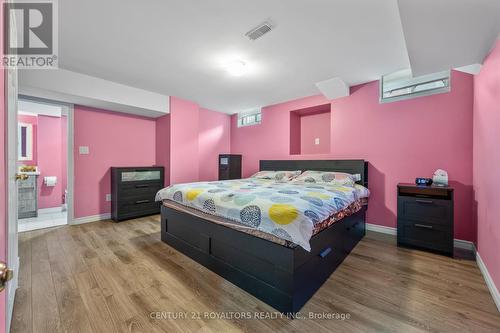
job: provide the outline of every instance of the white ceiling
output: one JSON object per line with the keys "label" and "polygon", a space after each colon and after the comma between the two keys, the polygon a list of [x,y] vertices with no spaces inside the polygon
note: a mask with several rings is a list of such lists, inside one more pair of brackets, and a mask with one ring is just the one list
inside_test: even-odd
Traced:
{"label": "white ceiling", "polygon": [[500,32],[500,0],[399,0],[400,14],[413,75],[418,76],[453,68],[482,63]]}
{"label": "white ceiling", "polygon": [[[322,0],[212,0],[208,1],[190,0],[152,0],[148,1],[128,0],[59,0],[60,67],[164,94],[192,100],[207,108],[230,113],[319,93],[314,83],[338,76],[350,85],[377,79],[381,75],[409,66],[397,6],[395,0],[346,0],[342,1]],[[218,63],[232,57],[240,58],[254,68],[252,72],[240,77],[230,77]],[[277,28],[256,41],[250,41],[243,35],[249,30],[268,18]]]}
{"label": "white ceiling", "polygon": [[[499,0],[399,0],[285,0],[206,0],[151,0],[147,1],[129,0],[59,0],[59,59],[60,67],[158,93],[194,100],[205,108],[230,113],[320,93],[314,83],[336,77],[351,85],[377,80],[381,76],[410,66],[410,59],[413,71],[422,74],[481,62],[494,37],[500,32]],[[234,58],[245,61],[251,69],[245,76],[231,77],[223,70],[223,62]],[[243,34],[265,20],[269,20],[275,25],[275,29],[257,41],[249,41]]]}

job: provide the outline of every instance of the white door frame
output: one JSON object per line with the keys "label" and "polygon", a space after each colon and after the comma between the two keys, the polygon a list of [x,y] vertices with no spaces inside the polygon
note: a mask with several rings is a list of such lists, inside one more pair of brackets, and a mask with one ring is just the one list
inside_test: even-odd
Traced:
{"label": "white door frame", "polygon": [[16,179],[18,150],[17,144],[18,136],[17,138],[18,122],[17,116],[18,100],[18,95],[17,69],[10,68],[5,71],[5,90],[4,95],[6,99],[7,123],[6,129],[7,167],[7,239],[7,267],[13,270],[13,277],[11,281],[7,283],[6,292],[6,332],[10,332],[10,326],[12,317],[15,294],[18,284],[19,257],[18,257],[17,202],[17,183]]}
{"label": "white door frame", "polygon": [[20,99],[48,105],[62,106],[62,113],[60,114],[67,116],[67,171],[67,189],[68,193],[67,198],[67,224],[74,224],[74,200],[73,202],[74,194],[74,105],[69,103],[56,101],[42,98],[25,95],[19,95]]}
{"label": "white door frame", "polygon": [[74,157],[74,104],[63,104],[63,115],[66,115],[67,119],[67,191],[68,191],[66,199],[67,209],[67,224],[73,224],[74,220]]}

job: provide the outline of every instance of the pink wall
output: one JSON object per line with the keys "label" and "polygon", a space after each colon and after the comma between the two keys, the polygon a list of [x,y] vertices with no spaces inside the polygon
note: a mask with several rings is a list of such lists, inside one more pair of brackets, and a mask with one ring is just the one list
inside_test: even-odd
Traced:
{"label": "pink wall", "polygon": [[192,102],[175,97],[170,97],[170,104],[170,180],[171,184],[191,182],[197,181],[199,177],[199,145],[198,141],[199,121],[199,108],[197,104]]}
{"label": "pink wall", "polygon": [[[300,136],[301,142],[301,154],[315,154],[330,153],[330,127],[331,121],[330,116],[330,112],[306,115],[305,115],[300,118],[301,130]],[[319,144],[315,144],[316,137],[320,139]]]}
{"label": "pink wall", "polygon": [[[63,197],[64,191],[67,187],[67,123],[65,115],[60,118],[40,115],[41,116],[19,115],[18,122],[32,124],[33,126],[33,159],[29,161],[19,161],[19,165],[37,165],[41,173],[38,184],[38,196],[39,194],[38,207],[41,209],[46,208],[59,207],[63,202]],[[58,182],[55,187],[48,187],[43,184],[43,176],[57,176]],[[61,151],[60,156],[55,154],[56,151]]]}
{"label": "pink wall", "polygon": [[[155,119],[138,117],[75,105],[74,114],[75,187],[74,191],[75,217],[83,217],[106,213],[110,213],[110,202],[105,202],[105,196],[110,193],[110,166],[150,166],[155,164]],[[79,154],[79,146],[89,146],[89,155],[83,155]]]}
{"label": "pink wall", "polygon": [[297,155],[301,153],[301,117],[299,113],[295,112],[290,112],[290,154],[292,154]]}
{"label": "pink wall", "polygon": [[18,115],[18,122],[20,123],[24,123],[31,124],[32,126],[32,134],[33,142],[32,147],[33,151],[32,156],[32,160],[27,160],[19,161],[19,165],[37,165],[37,130],[38,118],[37,116],[25,115]]}
{"label": "pink wall", "polygon": [[218,154],[230,152],[230,127],[231,117],[225,114],[201,108],[195,103],[175,97],[170,97],[170,114],[156,119],[156,164],[166,166],[166,184],[170,184],[208,180],[216,180],[218,176]]}
{"label": "pink wall", "polygon": [[218,179],[218,154],[230,153],[230,136],[231,118],[229,115],[205,109],[199,109],[199,181],[210,181]]}
{"label": "pink wall", "polygon": [[438,167],[448,171],[452,185],[456,188],[455,223],[455,238],[474,241],[476,228],[472,220],[472,126],[473,80],[471,75],[456,72],[452,72],[452,92],[393,103],[379,104],[378,81],[351,88],[351,96],[332,102],[330,154],[299,155],[289,155],[290,131],[289,111],[329,103],[323,96],[315,96],[296,100],[263,108],[262,125],[237,128],[237,117],[233,116],[231,127],[231,152],[243,154],[243,175],[248,176],[258,170],[258,160],[263,159],[286,159],[290,158],[311,159],[339,159],[362,158],[370,162],[369,171],[370,187],[372,194],[366,222],[392,227],[396,227],[396,186],[398,182],[413,182],[416,176],[430,177]]}
{"label": "pink wall", "polygon": [[478,232],[477,241],[478,251],[496,285],[500,290],[500,207],[498,203],[500,195],[500,180],[497,175],[500,168],[500,151],[499,147],[500,139],[500,40],[485,61],[479,75],[475,76],[474,87],[474,117],[473,136],[474,146],[473,169],[473,179]]}
{"label": "pink wall", "polygon": [[165,167],[164,180],[165,186],[168,186],[170,183],[170,115],[166,115],[156,119],[156,165]]}
{"label": "pink wall", "polygon": [[[63,169],[61,150],[62,152],[62,122],[60,117],[54,117],[38,115],[38,166],[40,171],[40,175],[38,179],[38,207],[41,209],[45,208],[60,207],[62,203],[63,183],[62,174],[63,176]],[[43,179],[47,176],[57,176],[57,184],[53,187],[49,187],[44,184]]]}

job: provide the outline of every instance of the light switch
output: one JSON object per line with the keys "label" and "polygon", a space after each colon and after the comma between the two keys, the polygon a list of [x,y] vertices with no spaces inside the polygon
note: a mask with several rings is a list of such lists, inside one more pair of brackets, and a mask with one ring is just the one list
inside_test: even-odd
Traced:
{"label": "light switch", "polygon": [[89,154],[89,147],[87,146],[79,146],[79,154],[81,155],[85,155]]}
{"label": "light switch", "polygon": [[111,194],[106,194],[105,199],[107,202],[111,201]]}
{"label": "light switch", "polygon": [[315,142],[314,140],[315,145],[319,145],[320,143],[320,138],[315,138]]}

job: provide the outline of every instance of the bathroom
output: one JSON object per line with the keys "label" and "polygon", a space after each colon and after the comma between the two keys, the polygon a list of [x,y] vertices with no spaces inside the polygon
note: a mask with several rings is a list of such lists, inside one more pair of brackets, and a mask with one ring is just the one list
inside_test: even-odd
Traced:
{"label": "bathroom", "polygon": [[67,117],[62,106],[36,101],[20,99],[18,105],[18,174],[20,178],[18,185],[18,232],[47,228],[67,224],[67,186],[68,126]]}

